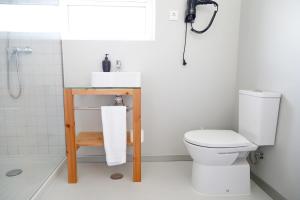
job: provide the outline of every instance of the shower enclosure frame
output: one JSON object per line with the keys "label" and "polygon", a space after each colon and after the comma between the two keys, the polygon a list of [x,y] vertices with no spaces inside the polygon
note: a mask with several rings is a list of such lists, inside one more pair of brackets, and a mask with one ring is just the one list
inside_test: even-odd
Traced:
{"label": "shower enclosure frame", "polygon": [[131,96],[133,101],[133,106],[132,111],[133,121],[133,173],[132,178],[134,182],[141,182],[141,88],[79,88],[73,87],[75,88],[64,88],[64,102],[65,118],[66,150],[68,165],[68,181],[70,184],[78,182],[77,173],[77,157],[76,153],[79,146],[76,141],[75,118],[74,95],[120,95]]}

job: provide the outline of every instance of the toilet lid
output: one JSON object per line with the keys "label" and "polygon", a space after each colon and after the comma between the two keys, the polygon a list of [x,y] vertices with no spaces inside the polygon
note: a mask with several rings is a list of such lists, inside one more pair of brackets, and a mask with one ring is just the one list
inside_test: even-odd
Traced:
{"label": "toilet lid", "polygon": [[224,148],[228,148],[243,147],[248,146],[251,144],[246,138],[239,134],[231,130],[196,130],[188,132],[186,132],[184,137],[186,141],[192,144],[207,147]]}

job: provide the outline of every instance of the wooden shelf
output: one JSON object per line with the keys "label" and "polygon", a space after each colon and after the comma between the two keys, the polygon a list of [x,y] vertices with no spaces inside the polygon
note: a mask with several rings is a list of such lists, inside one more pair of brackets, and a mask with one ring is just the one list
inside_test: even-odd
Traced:
{"label": "wooden shelf", "polygon": [[[89,147],[100,147],[104,145],[103,134],[102,132],[80,132],[79,135],[76,136],[76,141],[77,149],[82,146]],[[127,143],[128,145],[132,145],[132,143],[130,140],[130,134],[131,133],[127,132]]]}
{"label": "wooden shelf", "polygon": [[133,142],[129,140],[130,136],[127,135],[127,141],[128,145],[132,145],[133,151],[133,156],[132,154],[133,162],[132,166],[133,170],[132,177],[134,182],[141,182],[141,88],[103,88],[81,87],[72,87],[64,89],[65,132],[66,136],[66,152],[68,165],[68,181],[70,184],[74,184],[78,182],[77,171],[77,149],[82,146],[98,147],[103,146],[103,134],[100,132],[83,132],[76,136],[76,132],[75,127],[76,123],[75,118],[75,114],[74,99],[75,95],[124,95],[132,97],[132,102],[133,106],[132,111],[132,116]]}

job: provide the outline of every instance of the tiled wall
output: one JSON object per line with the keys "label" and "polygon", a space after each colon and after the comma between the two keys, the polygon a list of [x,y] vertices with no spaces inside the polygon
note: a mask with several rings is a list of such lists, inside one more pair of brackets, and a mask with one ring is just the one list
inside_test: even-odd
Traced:
{"label": "tiled wall", "polygon": [[[64,123],[63,106],[63,97],[61,43],[59,35],[53,34],[42,34],[0,33],[0,155],[33,155],[44,154],[61,155],[65,153]],[[24,47],[28,46],[33,49],[33,53],[29,55],[21,55],[20,60],[20,65],[23,89],[22,96],[18,99],[14,99],[9,96],[7,90],[7,85],[6,50],[8,42],[7,38],[10,38],[9,42],[11,47]],[[13,61],[10,66],[12,69],[11,78],[16,79],[16,72]],[[12,87],[17,87],[14,83]]]}

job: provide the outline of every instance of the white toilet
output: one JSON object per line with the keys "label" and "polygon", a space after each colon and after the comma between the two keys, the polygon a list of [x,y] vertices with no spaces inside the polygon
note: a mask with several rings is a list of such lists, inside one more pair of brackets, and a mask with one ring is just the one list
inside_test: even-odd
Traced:
{"label": "white toilet", "polygon": [[259,146],[274,145],[275,139],[280,99],[281,95],[276,93],[257,91],[249,91],[241,90],[239,93],[239,133],[229,130],[196,130],[185,133],[184,138],[184,142],[187,149],[193,159],[192,182],[195,189],[205,195],[246,195],[250,194],[250,168],[246,159],[250,151],[255,151]]}

